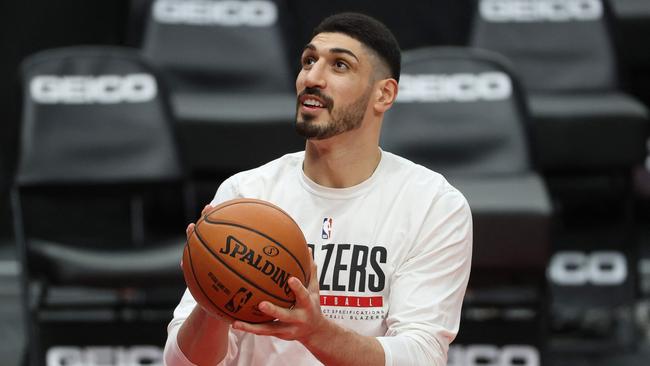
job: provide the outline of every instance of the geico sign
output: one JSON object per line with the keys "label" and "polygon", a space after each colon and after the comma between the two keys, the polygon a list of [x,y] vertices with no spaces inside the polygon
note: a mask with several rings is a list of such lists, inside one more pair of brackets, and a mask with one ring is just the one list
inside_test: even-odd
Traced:
{"label": "geico sign", "polygon": [[452,74],[434,74],[402,75],[400,81],[400,87],[397,100],[399,102],[470,102],[482,100],[491,101],[510,98],[512,91],[511,79],[503,72],[485,72],[477,74],[464,73]]}
{"label": "geico sign", "polygon": [[89,346],[85,347],[65,346],[59,346],[48,349],[46,356],[46,366],[153,366],[163,366],[163,352],[161,348],[154,346],[111,347],[109,346]]}
{"label": "geico sign", "polygon": [[234,1],[229,0],[221,1],[197,0],[180,1],[178,0],[157,0],[153,6],[153,16],[156,21],[162,23],[200,25],[244,26],[256,26],[260,27],[272,25],[276,22],[278,15],[277,7],[273,1]]}
{"label": "geico sign", "polygon": [[619,252],[613,251],[596,251],[589,254],[576,251],[566,251],[556,253],[552,258],[548,270],[548,275],[551,281],[557,285],[570,286],[576,286],[589,284],[596,285],[619,285],[625,282],[628,271],[626,259],[624,255]]}
{"label": "geico sign", "polygon": [[155,80],[150,74],[130,74],[122,76],[114,75],[88,76],[64,76],[44,75],[34,77],[30,82],[30,93],[33,100],[38,103],[49,104],[63,103],[68,104],[90,104],[94,103],[109,104],[126,102],[131,103],[147,102],[155,98],[157,91],[157,85]]}
{"label": "geico sign", "polygon": [[540,357],[539,352],[535,347],[524,345],[508,345],[500,348],[492,345],[475,345],[461,346],[458,345],[449,347],[447,366],[540,366]]}
{"label": "geico sign", "polygon": [[603,6],[600,0],[482,0],[480,3],[480,14],[485,20],[493,22],[536,22],[543,21],[560,22],[574,20],[583,21],[601,19],[603,12]]}

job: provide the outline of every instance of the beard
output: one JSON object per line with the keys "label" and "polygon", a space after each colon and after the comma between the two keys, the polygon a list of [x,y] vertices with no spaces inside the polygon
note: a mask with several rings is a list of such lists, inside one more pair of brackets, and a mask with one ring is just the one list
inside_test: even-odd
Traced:
{"label": "beard", "polygon": [[298,134],[308,139],[323,140],[360,127],[364,117],[370,98],[372,89],[370,86],[366,92],[349,105],[334,109],[333,103],[332,99],[322,94],[319,90],[307,89],[301,93],[313,94],[320,97],[327,102],[326,107],[330,115],[330,120],[318,123],[314,121],[317,116],[310,114],[303,114],[299,113],[300,103],[297,107],[295,128]]}

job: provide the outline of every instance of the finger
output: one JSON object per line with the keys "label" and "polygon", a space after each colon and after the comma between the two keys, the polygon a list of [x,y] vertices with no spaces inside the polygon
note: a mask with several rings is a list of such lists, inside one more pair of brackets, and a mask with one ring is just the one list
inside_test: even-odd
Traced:
{"label": "finger", "polygon": [[291,277],[288,282],[290,289],[294,292],[296,300],[297,307],[303,307],[310,303],[310,292],[296,277]]}
{"label": "finger", "polygon": [[278,331],[278,326],[277,322],[262,323],[258,324],[253,324],[245,322],[239,321],[234,321],[232,324],[233,329],[235,329],[255,334],[260,335],[275,335]]}
{"label": "finger", "polygon": [[187,236],[189,240],[189,238],[193,232],[195,227],[195,224],[193,223],[189,223],[186,229],[186,236]]}
{"label": "finger", "polygon": [[287,322],[293,322],[295,317],[289,309],[278,306],[267,301],[263,301],[258,305],[258,309],[265,314],[271,317],[280,321]]}
{"label": "finger", "polygon": [[316,264],[314,260],[312,258],[311,263],[311,269],[309,282],[307,286],[310,292],[317,293],[320,291],[317,276],[318,278],[317,271],[318,269]]}
{"label": "finger", "polygon": [[205,205],[201,213],[202,216],[206,214],[210,211],[212,210],[213,206],[210,205],[210,204],[206,204],[208,205]]}

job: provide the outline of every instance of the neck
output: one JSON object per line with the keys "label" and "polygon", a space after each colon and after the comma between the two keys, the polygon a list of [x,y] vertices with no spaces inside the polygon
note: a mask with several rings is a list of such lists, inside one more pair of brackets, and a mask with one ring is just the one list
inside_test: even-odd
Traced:
{"label": "neck", "polygon": [[308,140],[305,151],[304,172],[306,176],[319,185],[334,188],[345,188],[360,184],[371,176],[380,162],[381,154],[378,144],[379,134],[368,134],[368,131],[354,130],[333,137],[325,140]]}

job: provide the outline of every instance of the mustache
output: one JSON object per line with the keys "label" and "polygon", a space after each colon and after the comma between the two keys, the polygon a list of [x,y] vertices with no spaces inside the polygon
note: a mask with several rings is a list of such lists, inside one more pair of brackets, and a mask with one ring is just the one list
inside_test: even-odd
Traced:
{"label": "mustache", "polygon": [[330,97],[321,92],[322,91],[318,88],[314,88],[306,87],[303,91],[299,93],[297,98],[298,102],[296,103],[300,104],[299,99],[300,101],[300,98],[306,95],[310,95],[315,96],[322,100],[325,104],[326,109],[331,112],[331,110],[333,106],[333,99]]}

